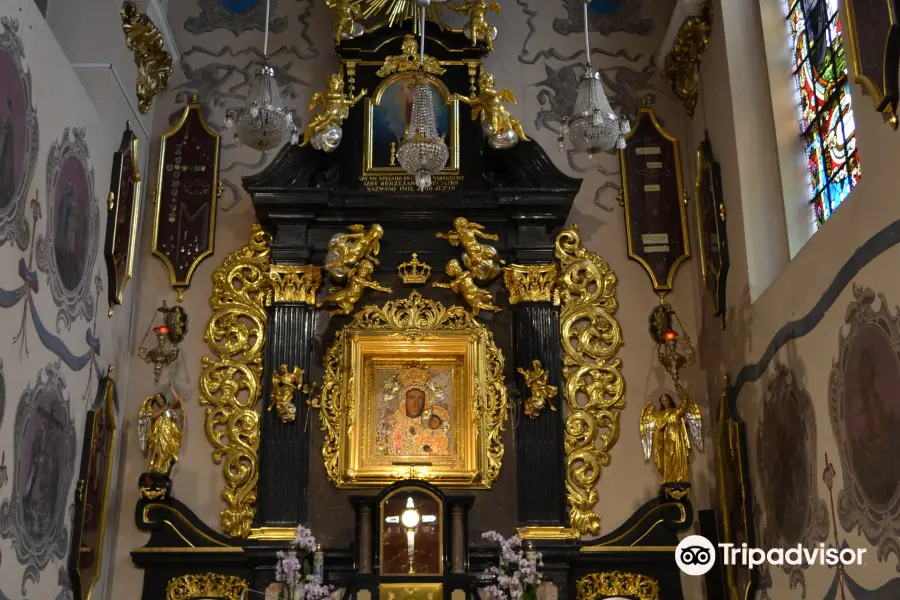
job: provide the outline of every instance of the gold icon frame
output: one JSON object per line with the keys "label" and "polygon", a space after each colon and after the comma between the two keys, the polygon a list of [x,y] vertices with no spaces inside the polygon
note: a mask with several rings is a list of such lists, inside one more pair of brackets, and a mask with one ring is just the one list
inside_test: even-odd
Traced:
{"label": "gold icon frame", "polygon": [[[401,479],[417,479],[448,487],[489,488],[499,474],[504,452],[501,436],[508,413],[508,400],[503,377],[503,355],[494,343],[492,333],[460,306],[445,307],[414,292],[406,299],[388,301],[383,307],[369,306],[361,310],[350,324],[339,331],[326,357],[323,387],[319,403],[322,428],[325,433],[322,451],[327,478],[338,488],[384,486]],[[450,421],[453,434],[450,456],[397,457],[375,456],[376,391],[373,378],[365,376],[367,364],[413,364],[422,366],[457,361],[460,366],[454,369]]]}

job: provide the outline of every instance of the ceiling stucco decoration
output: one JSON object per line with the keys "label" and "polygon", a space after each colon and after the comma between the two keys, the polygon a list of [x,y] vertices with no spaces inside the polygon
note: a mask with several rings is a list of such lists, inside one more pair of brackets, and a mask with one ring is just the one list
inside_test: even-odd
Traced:
{"label": "ceiling stucco decoration", "polygon": [[34,384],[29,384],[23,392],[17,405],[14,433],[13,483],[10,497],[0,504],[0,537],[7,539],[15,550],[17,561],[25,567],[22,577],[21,594],[27,597],[26,582],[38,583],[42,572],[53,559],[61,560],[67,556],[69,540],[67,526],[70,516],[68,508],[74,475],[76,431],[69,410],[69,399],[66,393],[66,384],[60,371],[62,362],[57,361],[40,370]]}
{"label": "ceiling stucco decoration", "polygon": [[[606,36],[620,32],[645,36],[650,35],[654,28],[654,19],[644,16],[644,0],[594,0],[589,6],[588,16],[590,31]],[[583,34],[584,30],[583,13],[583,0],[561,0],[561,3],[568,12],[568,18],[558,18],[553,21],[553,30],[562,35]],[[652,0],[653,4],[660,0]]]}
{"label": "ceiling stucco decoration", "polygon": [[[763,401],[762,416],[758,431],[757,460],[765,511],[765,524],[762,541],[765,548],[791,548],[800,544],[809,549],[828,539],[830,521],[825,500],[820,497],[818,491],[819,472],[816,465],[817,446],[814,408],[810,395],[798,380],[793,370],[780,363],[775,362]],[[785,565],[782,570],[788,575],[791,589],[801,586],[803,598],[806,593],[805,570],[807,565]]]}
{"label": "ceiling stucco decoration", "polygon": [[[225,30],[230,32],[236,37],[247,31],[265,32],[266,2],[259,2],[244,12],[235,12],[228,9],[221,0],[199,0],[197,4],[200,11],[200,15],[189,17],[184,24],[184,29],[190,33],[197,35],[212,32],[218,30]],[[288,24],[287,17],[272,17],[270,24],[269,33],[280,34],[287,30]],[[276,12],[279,4],[278,0],[271,0],[271,7],[272,13]]]}
{"label": "ceiling stucco decoration", "polygon": [[[854,298],[845,313],[846,333],[839,334],[838,357],[833,363],[829,383],[829,416],[839,448],[843,485],[837,496],[837,517],[845,531],[858,530],[875,549],[878,561],[886,561],[891,554],[900,562],[900,464],[895,460],[896,438],[900,423],[900,308],[892,315],[886,298],[870,289],[853,286]],[[875,308],[876,298],[880,307]]]}
{"label": "ceiling stucco decoration", "polygon": [[37,161],[38,145],[38,123],[36,111],[32,101],[31,72],[25,60],[23,43],[18,35],[19,21],[3,16],[0,20],[0,89],[5,90],[0,96],[0,169],[0,243],[13,242],[23,251],[30,243],[30,233],[25,214],[25,208]]}
{"label": "ceiling stucco decoration", "polygon": [[90,285],[98,252],[99,230],[99,209],[94,193],[94,173],[90,163],[90,155],[83,128],[66,128],[60,141],[51,146],[47,160],[46,233],[36,237],[36,261],[38,269],[47,275],[47,282],[55,303],[59,308],[56,329],[60,333],[62,324],[67,330],[80,315],[89,321],[93,318],[96,304]]}

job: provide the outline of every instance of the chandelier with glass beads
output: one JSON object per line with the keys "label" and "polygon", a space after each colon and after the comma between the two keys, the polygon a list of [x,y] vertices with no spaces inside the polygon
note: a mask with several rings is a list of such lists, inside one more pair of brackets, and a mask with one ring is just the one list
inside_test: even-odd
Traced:
{"label": "chandelier with glass beads", "polygon": [[630,132],[630,125],[626,119],[615,114],[603,89],[599,72],[593,69],[591,63],[591,51],[589,38],[588,9],[589,0],[584,0],[583,10],[586,60],[586,69],[578,88],[573,116],[564,118],[558,141],[561,152],[566,148],[566,138],[574,149],[589,156],[616,148],[621,150],[625,148],[625,136]]}
{"label": "chandelier with glass beads", "polygon": [[224,124],[226,129],[235,129],[235,140],[260,151],[270,150],[283,144],[286,136],[290,136],[291,144],[296,144],[299,138],[297,129],[294,123],[293,113],[284,106],[275,77],[275,70],[267,64],[270,9],[270,0],[267,0],[263,59],[262,63],[255,73],[249,89],[246,106],[236,111],[227,111]]}
{"label": "chandelier with glass beads", "polygon": [[423,68],[424,59],[425,23],[427,0],[419,0],[421,15],[420,28],[420,68],[416,75],[413,91],[413,99],[410,117],[397,151],[397,159],[405,171],[412,175],[418,188],[422,191],[432,186],[433,176],[444,168],[449,158],[449,150],[442,136],[438,135],[435,115],[434,98],[431,86]]}

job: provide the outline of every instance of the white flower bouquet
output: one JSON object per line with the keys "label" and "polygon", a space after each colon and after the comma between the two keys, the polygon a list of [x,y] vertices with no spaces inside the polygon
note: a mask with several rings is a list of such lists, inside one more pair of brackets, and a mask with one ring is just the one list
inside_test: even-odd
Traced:
{"label": "white flower bouquet", "polygon": [[317,549],[317,544],[311,530],[300,524],[296,530],[295,538],[289,551],[278,553],[278,561],[276,565],[276,581],[282,583],[282,592],[279,596],[280,600],[323,600],[329,597],[333,591],[332,586],[323,584],[323,575],[320,569],[314,569],[313,556]]}
{"label": "white flower bouquet", "polygon": [[500,566],[491,567],[482,574],[481,580],[493,582],[483,589],[494,600],[536,600],[537,594],[537,589],[541,582],[541,575],[537,568],[543,565],[541,554],[536,552],[523,552],[520,538],[516,536],[507,539],[495,531],[489,531],[482,534],[482,538],[498,543],[500,547]]}

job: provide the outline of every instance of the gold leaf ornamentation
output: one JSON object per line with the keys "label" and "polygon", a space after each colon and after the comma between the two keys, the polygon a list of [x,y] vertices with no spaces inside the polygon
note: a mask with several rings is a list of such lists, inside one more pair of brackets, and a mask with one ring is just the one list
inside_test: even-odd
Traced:
{"label": "gold leaf ornamentation", "polygon": [[213,313],[206,326],[204,339],[213,356],[203,356],[200,380],[200,405],[206,406],[205,433],[213,448],[213,462],[222,464],[226,484],[221,495],[227,506],[220,512],[222,527],[226,534],[237,537],[248,537],[254,515],[259,472],[258,453],[260,422],[256,406],[261,392],[262,358],[265,340],[266,306],[271,296],[271,280],[269,275],[270,237],[258,224],[253,224],[248,244],[230,254],[213,273],[213,292],[209,302]]}
{"label": "gold leaf ornamentation", "polygon": [[127,49],[133,53],[137,73],[136,92],[140,114],[147,114],[154,99],[159,93],[168,89],[168,81],[172,71],[172,57],[164,48],[163,36],[157,27],[147,15],[139,13],[135,3],[126,2],[121,6],[120,15]]}
{"label": "gold leaf ornamentation", "polygon": [[546,302],[554,301],[557,305],[560,301],[555,293],[555,288],[558,275],[558,266],[554,263],[544,265],[510,265],[504,269],[504,282],[509,294],[511,306],[519,303]]}
{"label": "gold leaf ornamentation", "polygon": [[571,525],[580,534],[596,535],[600,527],[600,517],[593,511],[598,499],[595,488],[603,466],[609,466],[610,451],[619,438],[619,411],[625,407],[625,384],[621,372],[621,362],[616,356],[624,342],[620,326],[614,316],[617,309],[616,291],[617,276],[604,259],[583,248],[577,226],[573,226],[560,233],[556,240],[556,256],[561,268],[558,292],[562,306],[560,319],[563,354],[564,399],[568,407],[565,425],[566,483]]}
{"label": "gold leaf ornamentation", "polygon": [[595,573],[584,576],[576,583],[576,600],[597,600],[612,597],[626,597],[638,600],[659,600],[659,584],[655,578],[643,574],[614,571]]}
{"label": "gold leaf ornamentation", "polygon": [[479,466],[474,473],[433,473],[426,469],[414,469],[417,478],[440,479],[447,485],[462,485],[472,487],[489,487],[499,474],[504,453],[501,435],[505,428],[509,405],[503,375],[504,357],[494,342],[492,333],[461,306],[446,307],[439,302],[424,298],[414,290],[408,298],[388,301],[382,307],[368,306],[358,312],[351,323],[337,332],[334,343],[325,356],[322,393],[313,405],[318,409],[324,437],[322,451],[326,475],[337,486],[356,484],[387,484],[402,476],[411,476],[414,471],[405,466],[385,475],[385,481],[370,479],[362,481],[345,443],[349,431],[360,436],[356,422],[360,400],[357,396],[357,374],[354,370],[352,345],[362,337],[383,332],[385,339],[400,338],[410,342],[439,339],[448,332],[459,332],[472,337],[477,343],[476,357],[477,369],[473,383],[475,399],[472,414],[477,426],[472,442]]}
{"label": "gold leaf ornamentation", "polygon": [[248,582],[241,577],[211,573],[197,575],[193,574],[180,576],[169,581],[166,592],[166,600],[191,600],[201,598],[220,598],[224,600],[241,600],[249,588]]}
{"label": "gold leaf ornamentation", "polygon": [[282,302],[301,303],[315,305],[317,293],[322,280],[321,267],[309,265],[271,265],[269,271],[275,302]]}
{"label": "gold leaf ornamentation", "polygon": [[699,99],[699,80],[702,57],[708,47],[713,15],[712,6],[708,1],[701,8],[701,14],[687,18],[682,24],[674,40],[672,49],[665,58],[662,76],[678,97],[692,119]]}

